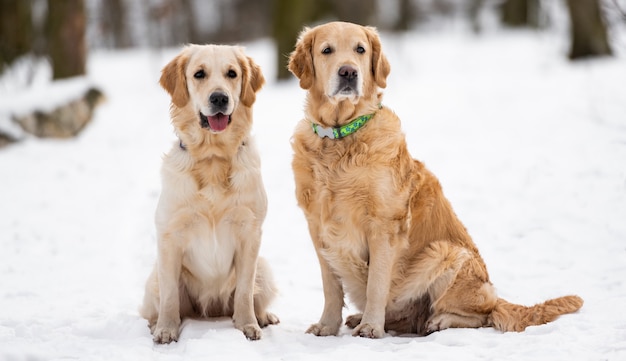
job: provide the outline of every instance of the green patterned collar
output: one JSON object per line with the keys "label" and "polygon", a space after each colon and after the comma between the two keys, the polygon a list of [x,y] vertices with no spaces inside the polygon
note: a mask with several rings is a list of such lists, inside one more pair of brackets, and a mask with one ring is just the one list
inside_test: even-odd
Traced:
{"label": "green patterned collar", "polygon": [[327,137],[331,139],[339,139],[345,137],[354,133],[364,126],[376,113],[372,113],[370,114],[360,116],[353,120],[349,123],[340,127],[334,127],[326,128],[318,124],[312,123],[312,127],[314,132],[321,138]]}

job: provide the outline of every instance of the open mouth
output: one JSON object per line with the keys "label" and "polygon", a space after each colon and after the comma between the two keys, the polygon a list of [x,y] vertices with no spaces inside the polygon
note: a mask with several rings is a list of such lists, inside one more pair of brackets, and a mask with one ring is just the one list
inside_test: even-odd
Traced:
{"label": "open mouth", "polygon": [[201,127],[207,129],[211,130],[215,132],[221,132],[225,130],[230,123],[231,119],[230,115],[226,115],[222,113],[217,113],[210,116],[206,116],[201,112],[199,113],[200,119],[200,123]]}

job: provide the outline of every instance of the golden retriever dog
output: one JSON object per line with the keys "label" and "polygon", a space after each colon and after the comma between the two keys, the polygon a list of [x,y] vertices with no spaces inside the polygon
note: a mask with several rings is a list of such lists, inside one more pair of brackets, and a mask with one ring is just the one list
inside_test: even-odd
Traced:
{"label": "golden retriever dog", "polygon": [[260,170],[260,159],[250,134],[252,123],[252,108],[257,92],[265,82],[259,66],[239,47],[219,45],[189,45],[162,70],[160,84],[171,96],[171,119],[179,139],[164,157],[162,168],[162,189],[155,216],[157,235],[158,257],[153,271],[147,281],[141,315],[148,320],[155,343],[169,343],[178,339],[182,318],[232,316],[235,326],[250,340],[261,339],[261,327],[278,323],[278,318],[265,310],[277,292],[268,264],[258,256],[261,240],[261,227],[266,215],[267,201]]}
{"label": "golden retriever dog", "polygon": [[306,90],[305,118],[298,123],[292,141],[294,156],[292,164],[295,177],[297,201],[305,215],[320,264],[325,302],[320,320],[306,331],[319,336],[336,335],[341,327],[344,292],[361,313],[348,317],[346,324],[355,330],[352,335],[373,338],[383,337],[385,331],[424,335],[451,327],[491,327],[504,331],[523,331],[527,326],[548,323],[560,315],[578,310],[584,301],[578,296],[561,297],[530,307],[512,304],[497,296],[477,247],[445,197],[437,178],[409,154],[399,119],[393,111],[381,104],[382,95],[378,88],[385,88],[390,65],[383,53],[376,29],[338,21],[303,30],[289,59],[289,69],[299,80],[300,86]]}

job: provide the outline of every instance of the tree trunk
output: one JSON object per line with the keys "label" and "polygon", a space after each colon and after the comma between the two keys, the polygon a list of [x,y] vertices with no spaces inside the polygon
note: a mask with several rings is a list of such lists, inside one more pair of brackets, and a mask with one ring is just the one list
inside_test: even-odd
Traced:
{"label": "tree trunk", "polygon": [[289,55],[293,49],[298,36],[304,25],[313,18],[312,13],[315,5],[313,0],[294,1],[292,0],[274,0],[273,37],[276,43],[277,53],[277,78],[280,80],[290,78],[291,75],[287,68],[287,60]]}
{"label": "tree trunk", "polygon": [[539,27],[539,0],[507,0],[502,4],[501,13],[501,19],[504,24],[511,27],[530,27],[535,28]]}
{"label": "tree trunk", "polygon": [[375,13],[377,10],[377,5],[375,0],[340,0],[338,1],[331,1],[334,10],[338,18],[338,20],[350,22],[362,25],[369,25],[375,23]]}
{"label": "tree trunk", "polygon": [[611,55],[612,51],[608,42],[607,29],[602,17],[598,0],[567,0],[571,23],[571,29],[572,43],[569,58],[573,60],[585,57],[594,56]]}
{"label": "tree trunk", "polygon": [[105,33],[110,39],[110,44],[106,44],[114,48],[128,48],[132,46],[132,43],[126,20],[126,14],[127,14],[125,2],[122,0],[107,0],[102,2],[102,25]]}
{"label": "tree trunk", "polygon": [[34,39],[34,34],[32,20],[32,15],[31,2],[22,0],[0,0],[0,74],[3,71],[4,67],[10,64],[20,56],[26,54],[32,50]]}
{"label": "tree trunk", "polygon": [[46,22],[47,45],[47,49],[53,69],[53,79],[61,79],[75,76],[84,75],[86,71],[86,44],[85,37],[86,25],[85,8],[83,0],[48,0],[48,10]]}
{"label": "tree trunk", "polygon": [[412,24],[417,18],[417,4],[410,0],[400,0],[398,5],[399,13],[397,20],[393,26],[393,30],[398,32],[403,31],[409,30]]}

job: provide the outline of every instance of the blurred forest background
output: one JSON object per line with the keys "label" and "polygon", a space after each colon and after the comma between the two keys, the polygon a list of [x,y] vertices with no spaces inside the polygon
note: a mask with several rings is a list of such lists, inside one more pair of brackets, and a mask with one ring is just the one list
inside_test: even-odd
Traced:
{"label": "blurred forest background", "polygon": [[16,62],[43,58],[51,64],[54,80],[84,74],[87,55],[90,49],[121,49],[135,47],[159,47],[178,46],[185,43],[235,43],[270,37],[275,41],[278,61],[276,65],[278,79],[290,77],[285,67],[286,56],[293,48],[297,35],[304,25],[312,26],[325,21],[341,20],[376,26],[382,31],[400,32],[441,27],[459,27],[478,36],[487,31],[497,31],[508,28],[530,28],[539,31],[550,31],[567,23],[567,36],[571,37],[570,59],[612,55],[613,42],[611,28],[626,25],[626,0],[0,0],[0,75]]}

